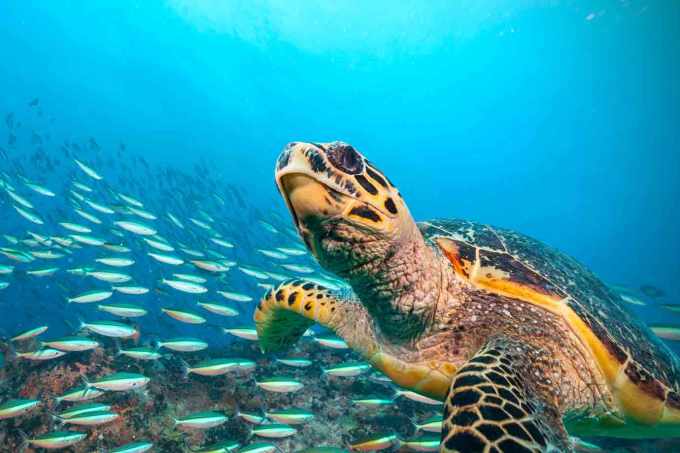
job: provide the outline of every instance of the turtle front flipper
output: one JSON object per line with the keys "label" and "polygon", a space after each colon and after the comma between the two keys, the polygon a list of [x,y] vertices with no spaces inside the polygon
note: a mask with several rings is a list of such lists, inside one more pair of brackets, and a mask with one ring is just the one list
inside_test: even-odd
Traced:
{"label": "turtle front flipper", "polygon": [[445,406],[441,453],[461,452],[470,453],[544,452],[551,451],[568,452],[573,450],[557,408],[551,398],[542,391],[539,381],[544,375],[540,367],[530,359],[529,348],[526,344],[503,338],[497,338],[491,340],[459,370],[452,382]]}
{"label": "turtle front flipper", "polygon": [[277,288],[266,293],[258,305],[254,315],[260,346],[263,352],[276,352],[292,346],[312,324],[317,323],[332,330],[346,342],[350,348],[366,356],[370,356],[377,348],[372,322],[365,308],[360,304],[347,299],[318,284],[297,280],[282,284]]}

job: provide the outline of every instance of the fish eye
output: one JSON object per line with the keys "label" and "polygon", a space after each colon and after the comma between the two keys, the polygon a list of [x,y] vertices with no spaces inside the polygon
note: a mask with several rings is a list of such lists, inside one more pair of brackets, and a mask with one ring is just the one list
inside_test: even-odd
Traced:
{"label": "fish eye", "polygon": [[361,173],[363,170],[363,161],[360,155],[352,146],[341,143],[330,145],[327,151],[327,155],[331,163],[337,168],[345,173],[352,174],[352,175]]}

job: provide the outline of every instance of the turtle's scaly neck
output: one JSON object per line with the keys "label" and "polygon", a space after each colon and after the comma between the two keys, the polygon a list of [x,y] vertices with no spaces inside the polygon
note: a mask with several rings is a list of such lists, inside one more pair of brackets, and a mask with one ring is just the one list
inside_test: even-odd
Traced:
{"label": "turtle's scaly neck", "polygon": [[415,223],[412,228],[399,242],[380,240],[362,245],[362,255],[370,257],[365,263],[350,270],[343,277],[347,278],[354,291],[368,310],[382,333],[389,341],[396,343],[405,343],[415,339],[427,332],[432,325],[434,316],[447,283],[446,279],[448,274],[441,256],[437,255],[425,242]]}

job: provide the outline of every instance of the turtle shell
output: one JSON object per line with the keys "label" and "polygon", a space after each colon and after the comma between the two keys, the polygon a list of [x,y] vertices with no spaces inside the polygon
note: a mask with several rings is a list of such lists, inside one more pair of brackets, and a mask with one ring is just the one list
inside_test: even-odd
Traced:
{"label": "turtle shell", "polygon": [[654,424],[660,421],[678,423],[680,417],[680,365],[672,352],[647,327],[628,312],[620,296],[601,281],[588,269],[569,256],[536,240],[513,231],[462,220],[435,220],[418,224],[426,241],[441,249],[451,262],[455,272],[475,285],[486,290],[545,307],[563,316],[572,329],[591,350],[611,388],[613,395],[617,397],[624,413],[645,424]]}

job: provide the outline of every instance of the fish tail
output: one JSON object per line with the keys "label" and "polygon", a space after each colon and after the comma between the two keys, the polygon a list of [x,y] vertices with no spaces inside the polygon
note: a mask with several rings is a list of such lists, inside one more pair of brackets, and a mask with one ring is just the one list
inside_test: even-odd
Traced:
{"label": "fish tail", "polygon": [[415,430],[416,433],[420,431],[421,430],[418,425],[417,420],[415,416],[410,416],[412,417],[407,417],[413,426],[414,426]]}
{"label": "fish tail", "polygon": [[321,378],[327,381],[330,380],[330,374],[329,374],[327,369],[323,367],[321,367]]}
{"label": "fish tail", "polygon": [[11,362],[16,360],[20,357],[13,342],[12,343],[11,341],[7,343],[7,352],[6,357],[8,362]]}
{"label": "fish tail", "polygon": [[[51,419],[52,425],[55,425],[59,429],[64,423],[64,419],[60,417],[51,411],[47,410],[47,414],[49,415]],[[51,425],[51,430],[52,428],[52,426]]]}

